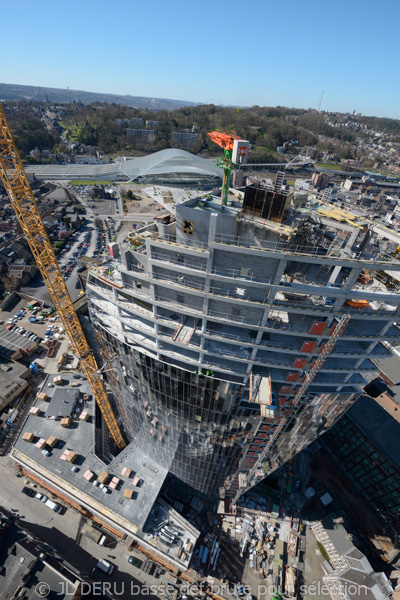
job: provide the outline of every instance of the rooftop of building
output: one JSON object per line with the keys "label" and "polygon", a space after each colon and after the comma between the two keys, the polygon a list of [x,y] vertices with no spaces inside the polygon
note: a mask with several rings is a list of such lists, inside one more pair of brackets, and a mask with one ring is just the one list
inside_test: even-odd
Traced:
{"label": "rooftop of building", "polygon": [[233,216],[238,214],[239,210],[231,206],[225,206],[221,204],[221,198],[215,196],[211,196],[206,198],[200,197],[195,198],[184,201],[181,205],[198,210],[211,213],[224,214]]}
{"label": "rooftop of building", "polygon": [[131,180],[143,178],[148,178],[149,176],[164,175],[176,173],[185,174],[193,174],[216,177],[222,179],[223,173],[222,169],[216,167],[212,161],[205,159],[183,150],[171,148],[142,157],[127,160],[121,163],[121,172]]}
{"label": "rooftop of building", "polygon": [[[79,391],[81,396],[85,393],[89,394],[90,402],[84,402],[80,397],[72,418],[70,427],[63,427],[59,419],[54,419],[52,410],[53,398],[60,398],[77,390],[66,387],[74,381],[70,375],[62,375],[62,387],[48,387],[54,378],[48,375],[42,388],[49,397],[48,401],[36,400],[35,404],[41,411],[40,417],[30,414],[15,445],[15,450],[25,455],[46,472],[55,474],[71,487],[77,488],[87,496],[87,500],[94,499],[117,514],[140,527],[144,525],[167,473],[159,469],[150,457],[145,456],[142,450],[131,444],[112,462],[108,466],[95,455],[94,448],[96,443],[94,426],[95,408],[91,391],[86,381],[81,383]],[[115,491],[107,486],[107,493],[93,483],[104,470],[110,474],[109,480],[116,476],[120,481]],[[35,443],[40,439],[47,440],[54,435],[58,441],[54,448],[45,447],[51,452],[47,457]],[[123,498],[124,490],[131,488],[134,477],[140,478],[140,486],[134,487],[134,499]],[[76,452],[77,458],[73,464],[60,458],[66,449]],[[34,443],[28,443],[21,438],[24,432],[32,433],[35,437]],[[131,475],[128,479],[120,473],[125,466],[131,470]],[[86,421],[79,418],[84,410],[90,415]],[[88,471],[92,472],[91,481],[87,481],[83,475]],[[50,418],[47,414],[48,409],[51,413]],[[71,470],[77,466],[77,471]]]}
{"label": "rooftop of building", "polygon": [[[335,570],[327,569],[327,575],[326,582],[332,585],[332,578],[336,578],[338,584],[346,590],[349,600],[364,597],[370,600],[387,600],[393,590],[385,574],[374,571],[366,556],[353,544],[352,539],[345,526],[343,517],[335,514],[329,514],[322,521],[322,525],[332,544],[333,548],[325,542],[324,546],[330,557],[330,561],[334,560]],[[315,532],[318,537],[318,532]]]}
{"label": "rooftop of building", "polygon": [[[15,542],[13,551],[9,552],[3,566],[5,567],[0,574],[0,586],[5,597],[14,598],[16,593],[20,598],[22,594],[26,600],[36,600],[41,596],[37,592],[39,582],[47,592],[45,596],[51,600],[67,600],[72,599],[79,583],[79,574],[71,566],[64,562],[60,563],[44,553],[42,548],[29,539],[25,538]],[[63,583],[69,583],[63,587]]]}
{"label": "rooftop of building", "polygon": [[31,352],[37,347],[36,343],[24,336],[16,333],[14,331],[10,331],[3,327],[4,328],[0,328],[0,354],[6,358],[13,358],[17,353],[23,358],[24,353]]}
{"label": "rooftop of building", "polygon": [[28,386],[27,380],[31,374],[28,368],[24,365],[15,361],[7,361],[0,357],[0,407],[5,406],[14,398],[16,394]]}
{"label": "rooftop of building", "polygon": [[47,406],[45,415],[46,419],[53,418],[57,419],[65,417],[71,417],[76,407],[80,393],[76,388],[72,389],[64,386],[62,387],[57,387],[54,392]]}
{"label": "rooftop of building", "polygon": [[379,449],[400,469],[400,407],[386,394],[382,394],[376,398],[371,398],[370,396],[362,395],[349,410],[347,414],[357,425],[364,433],[370,442],[371,442]]}
{"label": "rooftop of building", "polygon": [[[90,388],[86,380],[80,382],[79,397],[69,427],[62,427],[60,419],[49,417],[54,397],[60,397],[70,391],[69,384],[76,381],[72,375],[62,375],[62,387],[48,387],[53,381],[53,376],[48,376],[41,389],[50,397],[48,401],[37,399],[34,406],[41,410],[40,416],[29,414],[22,428],[13,450],[13,455],[16,460],[69,495],[123,529],[145,539],[142,530],[150,514],[153,522],[169,508],[161,505],[157,498],[168,471],[155,462],[140,446],[132,442],[115,458],[109,464],[105,464],[94,452],[96,446],[95,431],[95,407]],[[185,532],[174,545],[164,547],[155,541],[161,551],[178,560],[181,552],[182,537],[189,538],[195,543],[198,533],[182,517],[171,510],[169,520]],[[53,448],[48,444],[44,447],[48,452],[44,454],[36,444],[40,440],[48,440],[52,435],[58,440]],[[60,457],[68,450],[78,455],[73,463]],[[30,443],[23,439],[24,432],[33,434],[34,440]],[[103,486],[100,475],[105,472],[109,475]],[[80,417],[84,411],[88,413],[87,421]],[[88,394],[90,399],[86,402],[82,399],[84,394]],[[113,478],[119,479],[114,489],[112,483]],[[131,490],[132,498],[123,494]],[[188,563],[191,556],[187,556],[184,563]]]}

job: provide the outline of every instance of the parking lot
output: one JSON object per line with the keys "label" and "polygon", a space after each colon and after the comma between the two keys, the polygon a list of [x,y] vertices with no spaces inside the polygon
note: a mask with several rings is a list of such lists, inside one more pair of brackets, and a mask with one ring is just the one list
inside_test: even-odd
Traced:
{"label": "parking lot", "polygon": [[[5,323],[0,326],[5,327],[22,336],[30,339],[38,345],[38,350],[32,357],[39,365],[47,367],[48,363],[54,363],[54,358],[61,349],[66,350],[68,343],[61,321],[55,313],[46,317],[42,317],[43,308],[39,304],[31,310],[26,309],[27,305],[31,303],[27,299],[22,299],[9,310],[1,312],[1,319]],[[47,358],[46,356],[50,340],[57,341],[53,358]]]}
{"label": "parking lot", "polygon": [[[83,205],[87,207],[94,216],[120,215],[120,199],[118,193],[118,186],[92,185],[75,185],[71,186],[67,184],[66,187],[72,191]],[[115,195],[111,198],[92,198],[94,186],[95,188],[101,187],[104,191]]]}

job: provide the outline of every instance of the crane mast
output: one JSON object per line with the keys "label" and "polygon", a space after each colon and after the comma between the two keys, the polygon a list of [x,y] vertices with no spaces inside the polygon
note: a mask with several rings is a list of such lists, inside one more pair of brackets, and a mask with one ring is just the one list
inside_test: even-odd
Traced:
{"label": "crane mast", "polygon": [[88,344],[64,280],[25,172],[1,103],[0,104],[0,176],[37,265],[47,287],[55,307],[58,312],[73,349],[79,360],[83,371],[91,387],[93,394],[116,445],[120,449],[125,448],[125,442],[118,425],[110,403],[94,356]]}

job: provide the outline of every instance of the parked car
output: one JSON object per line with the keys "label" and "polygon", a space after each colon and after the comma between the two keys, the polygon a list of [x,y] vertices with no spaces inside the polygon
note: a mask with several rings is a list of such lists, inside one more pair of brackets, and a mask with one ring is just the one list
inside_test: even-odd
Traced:
{"label": "parked car", "polygon": [[30,497],[35,497],[36,494],[34,490],[31,488],[24,486],[21,491],[25,494]]}
{"label": "parked car", "polygon": [[143,561],[142,561],[136,557],[135,557],[131,555],[130,557],[129,555],[128,562],[131,564],[137,567],[137,568],[141,568]]}
{"label": "parked car", "polygon": [[47,502],[48,498],[47,496],[38,492],[38,493],[35,494],[35,498],[39,500],[44,503],[45,502]]}

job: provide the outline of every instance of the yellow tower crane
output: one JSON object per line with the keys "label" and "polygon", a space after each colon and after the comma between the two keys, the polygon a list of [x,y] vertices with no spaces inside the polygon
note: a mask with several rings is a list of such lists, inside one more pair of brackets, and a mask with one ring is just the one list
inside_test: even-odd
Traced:
{"label": "yellow tower crane", "polygon": [[0,176],[36,262],[48,289],[55,307],[58,312],[75,353],[79,359],[83,371],[91,387],[93,394],[116,445],[120,449],[125,448],[125,443],[111,406],[95,359],[86,339],[60,269],[25,172],[1,103],[0,104]]}

